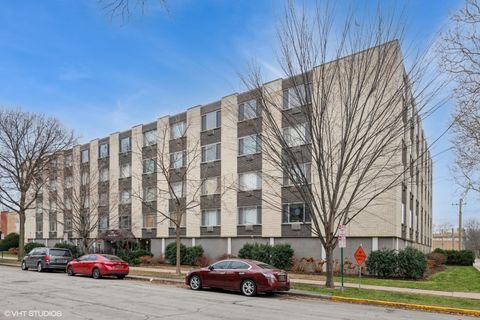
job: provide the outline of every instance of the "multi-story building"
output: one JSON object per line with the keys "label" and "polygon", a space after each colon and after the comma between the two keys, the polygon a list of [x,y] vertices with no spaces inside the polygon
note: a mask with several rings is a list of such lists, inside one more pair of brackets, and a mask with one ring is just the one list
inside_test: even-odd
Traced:
{"label": "multi-story building", "polygon": [[[155,254],[163,254],[167,244],[175,240],[175,230],[170,222],[156,211],[171,212],[177,204],[166,196],[173,193],[185,203],[198,203],[185,207],[185,214],[181,224],[182,242],[188,245],[202,245],[207,255],[213,258],[226,254],[236,255],[246,242],[270,243],[290,243],[295,251],[295,256],[323,258],[325,254],[320,242],[313,234],[305,204],[301,201],[283,196],[281,190],[289,185],[268,185],[262,177],[262,173],[272,168],[254,130],[262,123],[261,109],[253,91],[232,94],[212,103],[193,107],[177,115],[161,117],[155,121],[76,146],[59,157],[60,169],[53,171],[53,183],[63,182],[64,187],[56,188],[55,192],[44,192],[37,202],[38,206],[27,214],[26,239],[52,244],[65,238],[76,239],[67,215],[56,209],[49,197],[63,197],[73,191],[81,189],[87,180],[96,186],[90,194],[90,204],[97,203],[92,214],[100,215],[99,225],[91,234],[97,248],[108,248],[108,241],[99,236],[107,230],[128,230]],[[413,108],[404,113],[404,124],[411,126],[400,141],[403,145],[397,159],[406,170],[404,182],[386,192],[381,206],[373,207],[356,217],[347,227],[347,258],[361,244],[367,252],[383,248],[399,249],[411,245],[429,252],[432,242],[432,163],[420,119]],[[287,101],[283,112],[289,112],[288,96],[293,92],[290,79],[279,79],[263,85],[271,92],[276,92]],[[170,188],[167,184],[164,173],[154,164],[160,161],[168,162]],[[278,206],[267,205],[265,194],[269,188],[277,188],[279,192],[270,194],[268,201]],[[240,188],[228,188],[229,184],[237,182]],[[198,157],[191,152],[198,147]],[[134,196],[141,193],[144,197]]]}
{"label": "multi-story building", "polygon": [[18,233],[19,231],[19,219],[18,214],[14,212],[3,211],[1,212],[0,213],[0,239],[2,239],[7,235],[11,233]]}

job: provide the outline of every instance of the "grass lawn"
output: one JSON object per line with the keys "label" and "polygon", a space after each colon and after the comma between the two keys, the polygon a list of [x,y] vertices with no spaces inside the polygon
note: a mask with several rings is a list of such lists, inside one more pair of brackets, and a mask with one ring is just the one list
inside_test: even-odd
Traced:
{"label": "grass lawn", "polygon": [[446,307],[480,310],[480,300],[436,296],[405,293],[386,292],[382,291],[353,288],[345,288],[343,293],[340,288],[332,289],[322,287],[314,285],[304,284],[294,284],[293,287],[295,289],[315,292],[323,294],[328,294],[337,296],[389,301],[415,304],[441,306]]}
{"label": "grass lawn", "polygon": [[[405,280],[383,279],[364,277],[363,276],[360,283],[372,285],[386,286],[421,289],[446,291],[475,292],[480,292],[480,272],[472,266],[446,266],[445,271],[437,273],[425,280]],[[358,277],[349,276],[344,278],[344,282],[354,283],[358,283]],[[336,277],[335,281],[341,282],[341,277]]]}

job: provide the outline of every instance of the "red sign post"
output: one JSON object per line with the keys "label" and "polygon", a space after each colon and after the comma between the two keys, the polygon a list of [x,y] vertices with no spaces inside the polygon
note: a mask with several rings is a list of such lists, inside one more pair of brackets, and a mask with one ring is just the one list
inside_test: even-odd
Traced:
{"label": "red sign post", "polygon": [[367,257],[361,245],[360,245],[354,254],[354,256],[359,266],[359,289],[360,287],[361,279],[361,275],[362,265],[366,258]]}

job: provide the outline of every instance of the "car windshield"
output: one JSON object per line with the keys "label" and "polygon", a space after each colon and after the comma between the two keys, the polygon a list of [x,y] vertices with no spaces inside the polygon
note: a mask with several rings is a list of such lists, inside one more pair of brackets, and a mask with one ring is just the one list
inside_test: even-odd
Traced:
{"label": "car windshield", "polygon": [[114,261],[123,261],[123,260],[116,256],[108,255],[104,255],[103,258],[107,260]]}
{"label": "car windshield", "polygon": [[50,251],[50,255],[53,256],[71,256],[71,254],[69,250],[52,249]]}
{"label": "car windshield", "polygon": [[278,269],[273,266],[269,265],[265,263],[257,262],[256,264],[259,268],[266,269]]}

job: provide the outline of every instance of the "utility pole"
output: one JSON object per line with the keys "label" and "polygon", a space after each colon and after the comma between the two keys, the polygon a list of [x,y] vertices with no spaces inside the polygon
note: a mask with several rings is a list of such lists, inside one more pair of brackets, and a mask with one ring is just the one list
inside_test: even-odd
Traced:
{"label": "utility pole", "polygon": [[462,250],[462,206],[464,205],[468,205],[465,203],[463,203],[463,199],[461,198],[459,199],[459,203],[455,204],[451,204],[459,207],[459,220],[458,235],[459,241],[458,240],[459,247],[458,245],[458,250]]}

